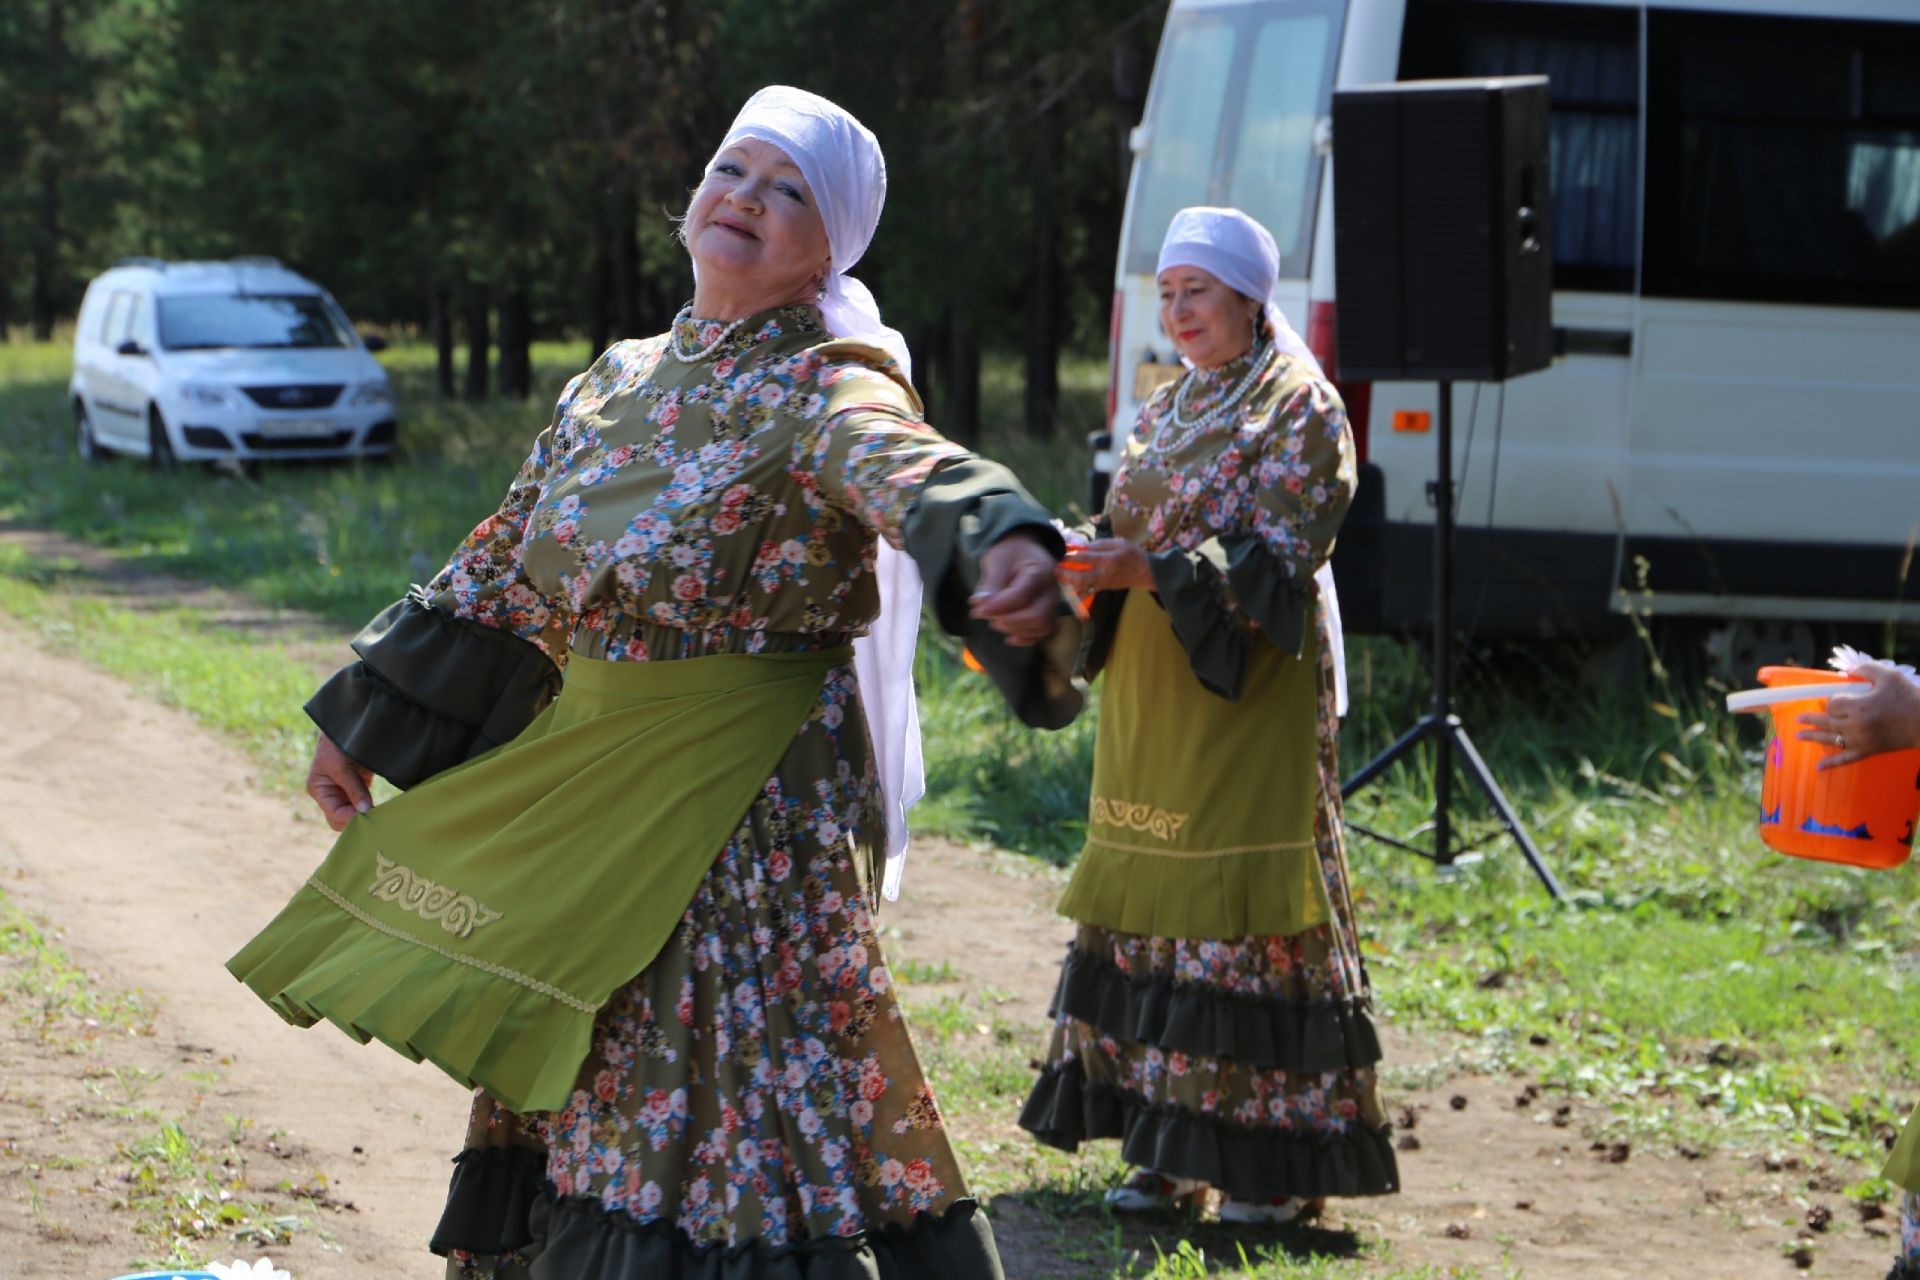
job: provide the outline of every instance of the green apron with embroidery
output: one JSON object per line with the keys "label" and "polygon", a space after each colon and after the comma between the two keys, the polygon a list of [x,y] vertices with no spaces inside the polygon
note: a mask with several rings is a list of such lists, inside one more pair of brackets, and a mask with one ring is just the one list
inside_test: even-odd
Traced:
{"label": "green apron with embroidery", "polygon": [[1906,1122],[1896,1143],[1889,1155],[1882,1171],[1884,1178],[1907,1191],[1920,1193],[1920,1106],[1917,1106]]}
{"label": "green apron with embroidery", "polygon": [[1211,938],[1290,936],[1332,918],[1313,840],[1317,790],[1317,647],[1312,627],[1297,659],[1264,641],[1252,646],[1240,700],[1228,701],[1201,687],[1164,611],[1149,592],[1134,590],[1126,598],[1104,671],[1087,840],[1059,910],[1078,922],[1139,935]]}
{"label": "green apron with embroidery", "polygon": [[719,656],[660,662],[571,660],[561,694],[518,738],[353,818],[320,868],[265,930],[228,962],[228,968],[290,1022],[305,1027],[325,1018],[361,1041],[376,1039],[415,1060],[431,1062],[465,1085],[482,1087],[517,1113],[563,1109],[589,1050],[597,1008],[655,959],[671,938],[701,881],[814,708],[829,670],[852,661],[850,647],[817,653]]}

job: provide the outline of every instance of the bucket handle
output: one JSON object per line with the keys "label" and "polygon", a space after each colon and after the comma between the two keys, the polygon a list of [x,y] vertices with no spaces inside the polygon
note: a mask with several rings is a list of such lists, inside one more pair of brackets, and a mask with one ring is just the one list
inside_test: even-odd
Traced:
{"label": "bucket handle", "polygon": [[1762,711],[1776,704],[1799,701],[1824,701],[1834,693],[1855,691],[1848,685],[1858,686],[1861,690],[1869,687],[1865,681],[1849,681],[1828,683],[1782,686],[1740,691],[1727,694],[1726,701],[1728,711],[1737,713]]}

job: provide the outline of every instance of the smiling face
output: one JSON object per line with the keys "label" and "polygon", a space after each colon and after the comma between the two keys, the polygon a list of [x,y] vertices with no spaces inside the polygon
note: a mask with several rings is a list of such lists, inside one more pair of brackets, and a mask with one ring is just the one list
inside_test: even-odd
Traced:
{"label": "smiling face", "polygon": [[692,199],[684,224],[686,242],[704,290],[756,300],[754,309],[812,300],[831,263],[827,235],[811,191],[802,174],[780,148],[751,137],[727,147],[716,157]]}
{"label": "smiling face", "polygon": [[1200,368],[1216,368],[1244,354],[1252,345],[1254,317],[1260,312],[1260,304],[1231,288],[1210,273],[1196,266],[1173,265],[1158,275],[1161,325],[1181,356]]}

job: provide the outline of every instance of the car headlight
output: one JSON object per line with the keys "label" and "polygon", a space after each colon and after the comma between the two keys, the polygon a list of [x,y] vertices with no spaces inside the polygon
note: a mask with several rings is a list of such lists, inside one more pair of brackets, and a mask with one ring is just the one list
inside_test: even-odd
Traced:
{"label": "car headlight", "polygon": [[348,403],[354,407],[361,407],[390,404],[393,398],[390,383],[385,378],[359,384],[355,388]]}
{"label": "car headlight", "polygon": [[226,407],[231,404],[231,399],[225,390],[217,386],[201,384],[184,384],[179,389],[179,396],[187,404],[206,407]]}

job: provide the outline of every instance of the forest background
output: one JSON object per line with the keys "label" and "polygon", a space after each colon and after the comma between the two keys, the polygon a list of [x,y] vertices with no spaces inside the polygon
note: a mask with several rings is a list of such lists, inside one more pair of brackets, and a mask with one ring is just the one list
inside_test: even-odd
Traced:
{"label": "forest background", "polygon": [[785,81],[839,100],[876,130],[889,161],[891,191],[877,238],[859,271],[913,347],[918,380],[943,430],[966,442],[978,437],[982,351],[1019,355],[1026,431],[1046,436],[1056,421],[1061,350],[1103,346],[1131,128],[1140,115],[1166,0],[781,0],[443,0],[234,3],[229,0],[16,0],[0,7],[0,341],[17,325],[43,340],[76,309],[87,280],[123,254],[193,259],[267,253],[326,285],[358,322],[414,329],[436,345],[442,394],[527,396],[532,340],[577,335],[596,353],[613,339],[655,333],[691,293],[691,275],[670,227],[737,106],[763,83]]}

